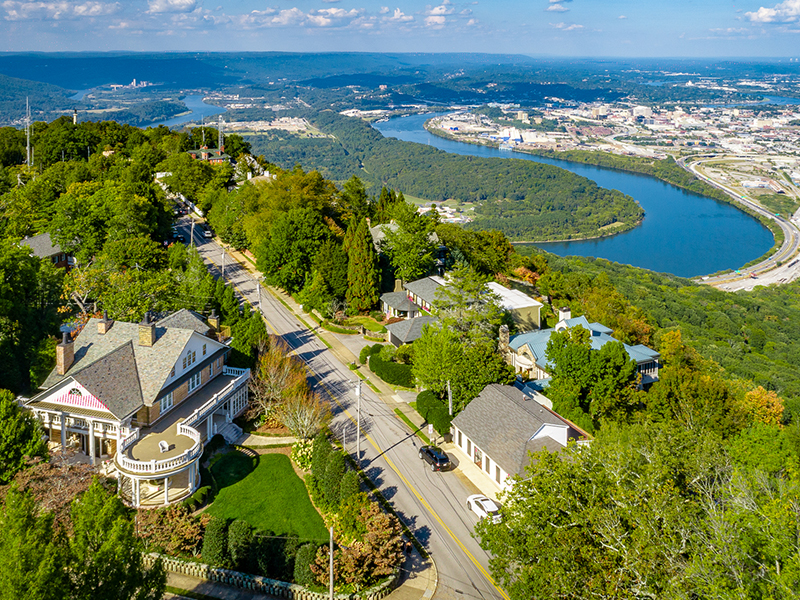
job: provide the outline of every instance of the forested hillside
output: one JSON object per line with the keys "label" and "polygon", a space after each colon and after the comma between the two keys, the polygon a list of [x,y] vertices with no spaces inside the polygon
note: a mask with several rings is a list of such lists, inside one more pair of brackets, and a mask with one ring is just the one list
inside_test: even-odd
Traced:
{"label": "forested hillside", "polygon": [[632,227],[642,218],[643,210],[630,198],[617,191],[599,188],[594,182],[559,168],[520,160],[483,158],[454,155],[428,146],[386,138],[363,121],[327,111],[304,115],[319,129],[333,136],[336,140],[306,139],[274,133],[269,136],[247,136],[256,151],[268,155],[271,160],[284,167],[299,163],[305,168],[319,168],[328,176],[341,181],[355,174],[376,188],[384,186],[400,190],[407,194],[437,201],[451,199],[480,203],[473,228],[500,230],[513,240],[546,240],[596,236],[606,233],[602,228],[616,224],[616,232]]}

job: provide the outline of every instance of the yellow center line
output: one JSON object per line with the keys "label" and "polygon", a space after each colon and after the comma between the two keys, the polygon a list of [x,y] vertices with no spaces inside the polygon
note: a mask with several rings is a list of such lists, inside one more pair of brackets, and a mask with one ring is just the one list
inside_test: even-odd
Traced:
{"label": "yellow center line", "polygon": [[[364,433],[365,437],[379,454],[383,456],[389,466],[413,494],[467,556],[475,566],[501,595],[506,600],[510,600],[509,596],[499,587],[495,581],[440,517],[437,513],[424,498],[397,468],[389,457],[385,455],[379,446],[369,434]],[[330,398],[338,405],[351,422],[355,424],[356,420],[331,392],[313,368],[306,362],[307,368],[314,376]],[[276,335],[280,335],[277,330],[264,315],[264,320]]]}

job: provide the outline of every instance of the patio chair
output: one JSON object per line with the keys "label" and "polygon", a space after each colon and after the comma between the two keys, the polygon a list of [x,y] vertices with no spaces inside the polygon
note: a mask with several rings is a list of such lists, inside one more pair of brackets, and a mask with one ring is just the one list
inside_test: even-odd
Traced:
{"label": "patio chair", "polygon": [[169,444],[165,441],[163,440],[159,442],[159,448],[161,453],[168,452],[169,450]]}

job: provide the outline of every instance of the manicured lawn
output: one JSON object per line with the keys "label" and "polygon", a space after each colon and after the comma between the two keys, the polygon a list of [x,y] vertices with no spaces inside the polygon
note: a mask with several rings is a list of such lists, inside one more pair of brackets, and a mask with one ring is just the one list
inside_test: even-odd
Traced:
{"label": "manicured lawn", "polygon": [[370,317],[366,316],[349,317],[345,322],[346,325],[363,325],[367,330],[378,333],[386,332],[385,327]]}
{"label": "manicured lawn", "polygon": [[257,466],[252,470],[252,463],[256,460],[237,451],[233,451],[225,455],[211,467],[211,472],[220,489],[214,501],[205,511],[209,514],[228,519],[242,519],[258,529],[271,531],[279,535],[294,533],[302,539],[317,539],[323,541],[327,539],[328,533],[321,518],[312,505],[303,482],[295,473],[288,456],[281,454],[264,454],[259,456]]}

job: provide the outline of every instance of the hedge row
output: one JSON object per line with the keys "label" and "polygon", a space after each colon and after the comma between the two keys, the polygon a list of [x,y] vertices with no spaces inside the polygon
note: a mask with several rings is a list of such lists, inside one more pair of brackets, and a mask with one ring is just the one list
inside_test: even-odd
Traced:
{"label": "hedge row", "polygon": [[434,428],[440,435],[444,435],[450,432],[452,417],[449,413],[448,406],[446,402],[442,400],[431,391],[427,390],[417,395],[416,406],[416,410],[428,423],[432,424]]}
{"label": "hedge row", "polygon": [[410,365],[384,360],[379,352],[369,357],[368,363],[370,370],[388,384],[410,388],[414,386],[415,379]]}

